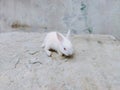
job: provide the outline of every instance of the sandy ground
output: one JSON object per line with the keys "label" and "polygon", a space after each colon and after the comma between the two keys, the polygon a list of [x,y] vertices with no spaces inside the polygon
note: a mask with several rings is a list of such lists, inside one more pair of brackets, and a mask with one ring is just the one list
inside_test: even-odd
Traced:
{"label": "sandy ground", "polygon": [[120,41],[117,41],[114,37],[110,36],[98,35],[73,35],[71,39],[75,50],[75,53],[73,57],[69,58],[62,57],[57,54],[58,53],[53,53],[53,57],[47,57],[44,51],[41,47],[42,41],[45,35],[46,34],[38,33],[31,33],[17,32],[14,32],[10,33],[4,33],[0,34],[0,90],[120,90]]}

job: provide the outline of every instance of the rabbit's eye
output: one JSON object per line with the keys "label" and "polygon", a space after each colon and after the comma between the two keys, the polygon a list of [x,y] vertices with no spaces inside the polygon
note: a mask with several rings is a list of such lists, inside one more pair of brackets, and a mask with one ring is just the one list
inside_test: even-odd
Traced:
{"label": "rabbit's eye", "polygon": [[63,49],[66,50],[66,48]]}

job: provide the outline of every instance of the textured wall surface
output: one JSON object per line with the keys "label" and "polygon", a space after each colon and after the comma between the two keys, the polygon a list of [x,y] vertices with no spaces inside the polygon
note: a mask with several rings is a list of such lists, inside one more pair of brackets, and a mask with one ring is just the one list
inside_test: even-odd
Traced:
{"label": "textured wall surface", "polygon": [[41,32],[48,31],[57,30],[62,32],[66,32],[67,29],[71,29],[74,34],[92,33],[103,34],[111,34],[119,38],[120,38],[120,10],[120,1],[118,0],[0,0],[0,32],[9,31],[21,29],[24,31],[37,31]]}

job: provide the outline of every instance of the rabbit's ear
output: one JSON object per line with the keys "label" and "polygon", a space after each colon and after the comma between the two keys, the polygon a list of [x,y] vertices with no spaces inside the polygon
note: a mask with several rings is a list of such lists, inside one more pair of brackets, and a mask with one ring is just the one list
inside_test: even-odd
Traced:
{"label": "rabbit's ear", "polygon": [[63,37],[58,33],[56,33],[57,35],[58,40],[61,42],[63,41]]}
{"label": "rabbit's ear", "polygon": [[68,38],[70,37],[70,33],[71,33],[70,29],[69,29],[66,35],[67,39]]}

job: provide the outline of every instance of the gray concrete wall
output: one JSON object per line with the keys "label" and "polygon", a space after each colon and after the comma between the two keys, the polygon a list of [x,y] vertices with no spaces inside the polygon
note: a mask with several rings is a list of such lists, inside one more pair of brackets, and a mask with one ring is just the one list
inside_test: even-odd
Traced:
{"label": "gray concrete wall", "polygon": [[120,0],[88,0],[87,4],[88,8],[87,13],[88,11],[88,20],[89,24],[92,28],[93,29],[93,33],[107,34],[111,34],[120,39]]}
{"label": "gray concrete wall", "polygon": [[83,34],[88,33],[107,34],[111,34],[117,37],[118,38],[120,38],[120,32],[119,28],[120,24],[120,11],[119,13],[120,7],[120,1],[118,0],[0,0],[0,31],[2,32],[6,31],[10,31],[18,29],[21,29],[25,31],[27,28],[27,31],[37,31],[42,32],[46,31],[57,30],[62,32],[66,32],[67,29],[71,29],[74,34],[79,34],[77,33]]}

